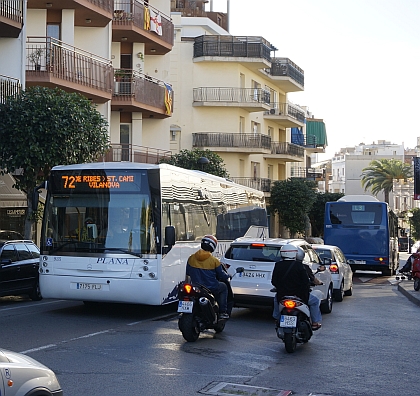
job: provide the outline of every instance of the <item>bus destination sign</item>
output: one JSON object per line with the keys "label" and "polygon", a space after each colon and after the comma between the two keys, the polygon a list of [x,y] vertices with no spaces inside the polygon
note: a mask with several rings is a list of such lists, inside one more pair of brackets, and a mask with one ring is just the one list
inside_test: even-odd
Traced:
{"label": "bus destination sign", "polygon": [[62,175],[63,187],[65,189],[74,189],[78,184],[83,183],[87,187],[91,189],[102,189],[106,188],[111,189],[118,189],[121,187],[121,183],[134,183],[134,175],[118,175],[120,176],[112,175],[103,176],[99,175],[80,175],[76,176],[72,175]]}

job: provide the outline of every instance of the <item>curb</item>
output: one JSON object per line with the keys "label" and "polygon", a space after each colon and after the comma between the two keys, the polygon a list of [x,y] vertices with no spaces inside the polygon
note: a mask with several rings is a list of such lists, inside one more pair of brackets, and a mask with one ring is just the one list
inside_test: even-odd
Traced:
{"label": "curb", "polygon": [[[398,285],[398,291],[400,292],[405,296],[412,302],[418,306],[420,306],[420,292],[415,292],[414,290],[411,292],[402,287],[400,283]],[[414,293],[417,293],[417,295],[414,295]],[[418,298],[417,296],[418,294]]]}

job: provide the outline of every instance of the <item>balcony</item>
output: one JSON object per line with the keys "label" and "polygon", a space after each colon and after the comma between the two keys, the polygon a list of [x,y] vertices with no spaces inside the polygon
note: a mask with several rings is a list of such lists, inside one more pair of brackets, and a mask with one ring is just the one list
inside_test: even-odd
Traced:
{"label": "balcony", "polygon": [[113,69],[110,61],[50,37],[28,37],[26,48],[26,86],[44,86],[52,88],[58,87],[68,92],[77,92],[87,97],[96,103],[104,103],[111,100],[112,94]]}
{"label": "balcony", "polygon": [[273,121],[285,128],[303,127],[305,123],[305,114],[300,108],[289,103],[270,103],[272,108],[268,111],[264,111],[264,119]]}
{"label": "balcony", "polygon": [[22,87],[20,82],[18,79],[10,77],[3,75],[0,74],[0,103],[4,103],[7,97],[14,97],[18,94],[20,93]]}
{"label": "balcony", "polygon": [[291,177],[296,178],[302,178],[310,180],[317,181],[322,180],[324,177],[324,169],[314,168],[296,167],[292,167],[291,170]]}
{"label": "balcony", "polygon": [[304,71],[294,63],[287,58],[271,58],[271,68],[264,69],[266,74],[276,86],[285,92],[296,92],[304,90]]}
{"label": "balcony", "polygon": [[203,133],[193,133],[193,141],[192,148],[208,149],[219,152],[230,152],[252,154],[267,154],[271,152],[271,137],[267,135],[259,134],[231,133],[222,133],[207,132]]}
{"label": "balcony", "polygon": [[115,69],[115,79],[111,105],[112,111],[129,112],[143,112],[143,119],[148,118],[166,118],[172,115],[173,91],[167,92],[167,86],[163,81],[152,78],[134,70],[128,69]]}
{"label": "balcony", "polygon": [[0,1],[0,37],[18,38],[22,30],[23,24],[23,0],[10,0],[6,1]]}
{"label": "balcony", "polygon": [[203,35],[195,38],[194,43],[194,55],[193,53],[194,62],[231,62],[242,65],[254,71],[271,67],[271,51],[274,49],[271,44],[262,37],[246,36],[221,36]]}
{"label": "balcony", "polygon": [[304,152],[305,152],[304,148],[298,145],[292,143],[284,142],[271,142],[271,153],[267,155],[264,155],[264,158],[280,159],[286,162],[301,162],[304,157]]}
{"label": "balcony", "polygon": [[174,26],[170,17],[151,6],[145,6],[142,1],[134,0],[120,0],[114,4],[114,10],[112,32],[112,42],[118,42],[125,41],[135,43],[145,43],[145,55],[162,55],[168,53],[172,49],[174,41]]}
{"label": "balcony", "polygon": [[221,87],[201,87],[193,89],[193,106],[198,107],[202,106],[211,107],[232,107],[244,109],[250,112],[269,111],[270,107],[270,92],[260,88],[243,88]]}
{"label": "balcony", "polygon": [[56,1],[36,0],[28,0],[27,5],[28,9],[45,9],[53,11],[61,11],[65,9],[70,9],[74,10],[74,26],[85,27],[104,27],[108,25],[112,19],[113,13],[113,0],[60,0]]}
{"label": "balcony", "polygon": [[109,162],[124,162],[122,161],[138,163],[158,164],[162,158],[169,159],[172,155],[171,151],[164,150],[148,147],[139,146],[130,144],[111,143],[109,151],[102,157],[97,161],[102,162],[102,161]]}
{"label": "balcony", "polygon": [[238,184],[252,188],[264,192],[268,192],[268,194],[271,190],[271,179],[263,178],[257,178],[235,177],[230,177],[229,179]]}

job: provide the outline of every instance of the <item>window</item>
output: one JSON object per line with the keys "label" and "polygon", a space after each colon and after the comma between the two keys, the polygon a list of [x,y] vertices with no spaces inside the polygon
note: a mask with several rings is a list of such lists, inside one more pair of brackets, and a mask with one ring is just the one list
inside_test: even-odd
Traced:
{"label": "window", "polygon": [[25,260],[32,259],[32,256],[30,252],[24,243],[17,243],[15,246],[19,256],[20,261],[21,260]]}
{"label": "window", "polygon": [[12,263],[17,261],[18,260],[17,253],[14,247],[14,245],[9,244],[5,246],[4,246],[0,256],[0,261],[7,260],[5,261],[10,260]]}

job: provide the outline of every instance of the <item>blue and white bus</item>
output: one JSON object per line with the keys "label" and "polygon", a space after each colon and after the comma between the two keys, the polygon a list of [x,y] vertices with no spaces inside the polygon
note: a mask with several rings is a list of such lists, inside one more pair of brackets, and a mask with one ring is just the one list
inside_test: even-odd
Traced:
{"label": "blue and white bus", "polygon": [[[47,192],[41,237],[40,286],[43,297],[85,301],[132,303],[155,305],[167,304],[176,300],[176,288],[179,282],[185,279],[186,259],[200,247],[201,238],[208,233],[221,239],[242,237],[251,225],[267,227],[267,220],[264,193],[203,172],[186,170],[165,164],[157,165],[133,163],[93,163],[53,167],[47,185]],[[220,241],[219,246],[222,255],[231,241]]]}
{"label": "blue and white bus", "polygon": [[334,202],[327,202],[325,206],[324,227],[324,244],[337,246],[342,250],[353,270],[367,270],[380,271],[385,275],[392,275],[399,266],[398,241],[398,220],[396,216],[389,208],[388,204],[368,195],[347,195]]}

